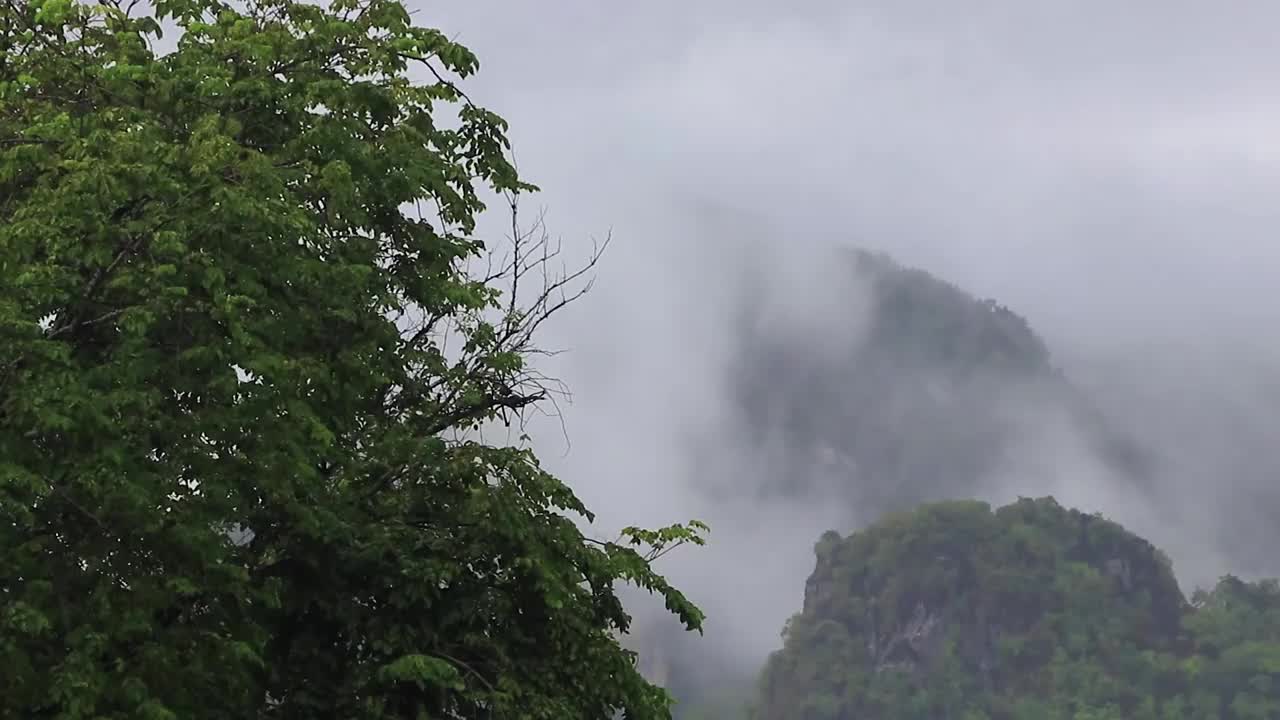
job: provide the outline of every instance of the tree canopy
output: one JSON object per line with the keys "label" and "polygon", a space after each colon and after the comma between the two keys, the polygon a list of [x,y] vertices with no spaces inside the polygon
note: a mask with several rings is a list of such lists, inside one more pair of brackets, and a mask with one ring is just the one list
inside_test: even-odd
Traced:
{"label": "tree canopy", "polygon": [[[618,638],[630,625],[614,585],[626,581],[660,594],[688,628],[698,629],[702,614],[650,567],[656,553],[700,538],[701,525],[627,531],[614,543],[587,538],[573,516],[592,517],[568,487],[545,471],[525,444],[489,446],[470,431],[543,401],[546,391],[528,360],[537,326],[566,301],[566,278],[538,278],[538,253],[510,253],[480,277],[467,264],[493,250],[473,236],[487,191],[511,197],[531,190],[508,161],[504,120],[469,101],[456,84],[477,70],[476,56],[437,30],[417,26],[394,0],[337,0],[326,5],[280,0],[156,0],[145,13],[119,1],[5,0],[0,16],[0,664],[0,716],[19,718],[549,718],[668,717],[668,696],[642,678]],[[155,49],[166,22],[180,34],[171,53]],[[524,276],[543,281],[531,295],[513,287]]]}

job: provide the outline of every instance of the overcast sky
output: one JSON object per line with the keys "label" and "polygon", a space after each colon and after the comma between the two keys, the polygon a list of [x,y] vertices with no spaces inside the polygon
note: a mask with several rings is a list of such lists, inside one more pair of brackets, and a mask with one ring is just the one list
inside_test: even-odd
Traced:
{"label": "overcast sky", "polygon": [[[780,270],[779,303],[813,298],[827,281],[812,251],[836,242],[879,248],[982,296],[994,297],[1027,317],[1078,375],[1111,362],[1124,370],[1106,377],[1118,397],[1131,392],[1174,405],[1134,404],[1130,414],[1186,456],[1171,455],[1196,484],[1268,485],[1280,458],[1240,469],[1238,438],[1247,436],[1249,454],[1280,445],[1270,396],[1259,391],[1272,377],[1274,336],[1280,312],[1273,287],[1280,273],[1280,89],[1280,5],[1273,1],[1032,0],[801,2],[651,0],[645,2],[464,0],[418,4],[417,22],[440,27],[478,53],[482,72],[466,86],[473,98],[509,119],[521,169],[543,191],[550,229],[583,258],[592,235],[615,234],[593,295],[551,331],[551,343],[571,350],[554,367],[577,394],[565,417],[571,445],[550,443],[542,454],[608,520],[666,523],[697,512],[723,520],[712,533],[753,570],[691,562],[675,566],[714,615],[777,625],[798,603],[814,539],[841,518],[831,507],[708,507],[687,497],[689,428],[713,426],[725,408],[715,383],[724,366],[727,287],[752,264]],[[1207,539],[1174,558],[1191,566],[1219,552]],[[1127,521],[1142,514],[1093,494],[1094,507]],[[1197,406],[1218,401],[1231,422],[1199,420]],[[1215,491],[1195,495],[1190,512],[1213,513]],[[720,582],[734,584],[731,597],[705,590]],[[1138,521],[1159,535],[1159,520]],[[1230,523],[1268,522],[1237,515]]]}
{"label": "overcast sky", "polygon": [[775,3],[729,1],[620,3],[469,1],[424,5],[418,20],[441,27],[477,51],[483,64],[473,94],[511,119],[522,167],[543,186],[558,229],[569,235],[612,226],[626,243],[654,245],[651,233],[705,202],[745,210],[776,230],[779,244],[830,235],[887,249],[981,294],[997,296],[1056,333],[1137,321],[1163,336],[1277,320],[1280,306],[1266,298],[1280,267],[1280,248],[1272,236],[1280,211],[1275,192],[1280,173],[1280,101],[1274,75],[1280,64],[1280,5],[1258,1],[998,1],[954,3],[907,0]]}

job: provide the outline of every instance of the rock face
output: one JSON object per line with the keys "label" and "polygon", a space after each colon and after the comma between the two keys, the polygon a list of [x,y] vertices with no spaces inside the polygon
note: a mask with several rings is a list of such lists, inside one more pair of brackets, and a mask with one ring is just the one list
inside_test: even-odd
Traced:
{"label": "rock face", "polygon": [[[1150,544],[1102,518],[1062,508],[1051,499],[1023,500],[993,512],[987,504],[973,501],[938,503],[889,517],[869,529],[846,538],[827,532],[816,545],[817,565],[807,584],[803,611],[788,623],[784,648],[770,659],[761,683],[760,720],[867,718],[1012,718],[1023,697],[1041,693],[1073,672],[1072,658],[1096,661],[1110,672],[1148,656],[1176,656],[1183,642],[1182,618],[1189,608],[1175,581],[1167,559]],[[1118,707],[1138,708],[1145,699],[1117,685],[1107,698]]]}

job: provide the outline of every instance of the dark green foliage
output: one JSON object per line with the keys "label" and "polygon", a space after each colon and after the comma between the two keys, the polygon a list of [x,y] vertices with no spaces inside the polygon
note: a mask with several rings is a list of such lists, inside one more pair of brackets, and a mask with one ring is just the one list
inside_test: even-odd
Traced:
{"label": "dark green foliage", "polygon": [[1170,718],[1236,720],[1277,717],[1280,710],[1273,684],[1280,681],[1280,584],[1225,578],[1212,592],[1199,592],[1189,604],[1178,589],[1168,559],[1153,546],[1101,517],[1064,509],[1050,499],[1023,500],[995,511],[976,501],[938,503],[888,517],[874,526],[842,540],[830,532],[817,543],[817,567],[807,586],[804,610],[787,624],[784,648],[772,656],[761,678],[759,720],[873,718],[884,720],[947,717],[973,720]]}
{"label": "dark green foliage", "polygon": [[[325,6],[287,0],[155,0],[154,15],[129,16],[134,4],[7,0],[0,7],[0,700],[0,718],[554,718],[667,717],[667,695],[643,680],[617,639],[630,622],[613,588],[626,581],[658,593],[689,628],[699,626],[701,614],[649,567],[655,553],[698,537],[700,526],[629,532],[612,544],[588,540],[569,516],[590,514],[527,450],[471,442],[466,432],[542,399],[523,358],[548,305],[518,308],[463,268],[485,248],[471,236],[484,187],[511,194],[529,190],[507,162],[503,120],[469,103],[453,83],[476,71],[476,57],[438,31],[413,26],[403,5],[391,0],[341,0]],[[183,30],[175,52],[160,56],[152,50],[164,19]],[[433,79],[426,85],[409,81],[411,66]]]}

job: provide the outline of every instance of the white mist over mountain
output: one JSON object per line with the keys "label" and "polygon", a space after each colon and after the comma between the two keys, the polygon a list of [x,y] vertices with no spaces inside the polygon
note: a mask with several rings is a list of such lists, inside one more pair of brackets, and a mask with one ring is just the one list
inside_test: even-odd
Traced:
{"label": "white mist over mountain", "polygon": [[844,354],[862,341],[867,309],[830,259],[832,248],[857,245],[880,250],[1026,316],[1066,375],[1153,458],[1154,490],[1121,483],[1057,408],[1026,397],[1007,406],[1022,439],[975,492],[995,501],[1042,493],[1116,519],[1171,551],[1184,586],[1211,581],[1220,572],[1280,574],[1272,552],[1280,461],[1275,283],[1280,274],[1280,206],[1274,189],[1280,185],[1280,104],[1269,71],[1280,59],[1280,6],[1263,2],[1217,3],[981,2],[957,6],[902,0],[857,3],[655,2],[623,7],[575,0],[551,5],[476,1],[421,7],[416,21],[441,27],[479,53],[483,70],[469,87],[472,98],[509,118],[521,169],[546,191],[530,201],[549,207],[548,226],[565,241],[567,263],[588,254],[587,238],[614,232],[593,292],[549,326],[544,344],[569,351],[545,363],[575,394],[562,410],[568,445],[557,421],[534,423],[541,456],[598,512],[602,536],[624,524],[664,524],[698,516],[712,524],[711,545],[664,559],[664,568],[710,614],[708,642],[748,665],[775,646],[782,623],[799,605],[816,538],[825,529],[851,530],[879,508],[834,501],[836,487],[861,470],[815,458],[817,485],[803,496],[762,500],[756,491],[772,481],[789,449],[779,437],[748,438],[736,430],[733,375],[744,359],[737,340],[746,298],[765,307],[758,322],[790,343],[798,361]]}

